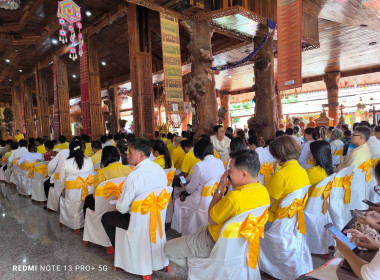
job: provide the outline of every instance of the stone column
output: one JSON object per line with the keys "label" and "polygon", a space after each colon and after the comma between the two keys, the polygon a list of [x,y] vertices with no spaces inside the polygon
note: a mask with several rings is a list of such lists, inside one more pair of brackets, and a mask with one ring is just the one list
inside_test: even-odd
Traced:
{"label": "stone column", "polygon": [[28,138],[37,136],[36,131],[35,123],[33,113],[33,97],[32,95],[30,82],[26,80],[21,80],[21,91],[23,95],[24,103],[24,115],[25,119],[26,137]]}
{"label": "stone column", "polygon": [[231,95],[230,94],[224,95],[224,93],[221,97],[221,108],[224,108],[226,110],[225,117],[223,123],[224,128],[231,126],[230,119],[230,114],[229,110],[230,104]]}
{"label": "stone column", "polygon": [[46,69],[35,69],[35,81],[36,85],[37,105],[38,110],[39,130],[39,135],[46,136],[50,139],[50,122],[49,113],[48,94],[48,90],[46,76]]}
{"label": "stone column", "polygon": [[338,115],[339,99],[338,101],[339,93],[339,86],[340,72],[331,72],[326,74],[324,77],[324,81],[326,85],[327,90],[328,104],[328,117],[332,118],[334,119],[333,123],[334,127],[338,122]]}
{"label": "stone column", "polygon": [[65,64],[58,56],[53,56],[53,66],[54,88],[54,138],[57,139],[61,135],[65,136],[70,140],[72,135],[70,121],[69,91],[68,82],[67,72],[67,68]]}

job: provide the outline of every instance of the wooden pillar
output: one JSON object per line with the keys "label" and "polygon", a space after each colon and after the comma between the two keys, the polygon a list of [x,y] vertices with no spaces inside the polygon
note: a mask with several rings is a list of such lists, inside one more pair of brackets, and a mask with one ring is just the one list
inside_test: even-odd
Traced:
{"label": "wooden pillar", "polygon": [[61,135],[65,136],[70,140],[72,135],[71,131],[70,118],[69,93],[68,81],[67,72],[67,68],[65,64],[58,56],[53,56],[53,66],[54,88],[54,138],[57,139]]}
{"label": "wooden pillar", "polygon": [[130,78],[132,86],[133,114],[134,134],[139,137],[154,138],[154,107],[153,102],[154,98],[153,93],[152,68],[152,57],[149,48],[150,48],[148,26],[147,22],[148,18],[145,14],[145,8],[139,7],[134,4],[129,3],[127,12],[129,44],[130,70]]}
{"label": "wooden pillar", "polygon": [[[187,128],[187,124],[190,124],[192,116],[192,111],[191,111],[187,113],[183,121],[182,122],[182,130],[186,130]],[[188,103],[190,103],[190,99],[188,95],[186,93],[184,96],[184,101]],[[187,89],[187,84],[186,87]]]}
{"label": "wooden pillar", "polygon": [[195,133],[195,138],[198,138],[202,134],[206,134],[211,135],[213,132],[213,128],[217,123],[217,105],[215,87],[215,79],[214,74],[205,71],[212,66],[212,60],[211,39],[213,32],[213,28],[208,21],[195,22],[188,20],[181,23],[190,34],[190,43],[188,44],[188,48],[192,65],[192,76],[187,89],[187,93],[195,107],[196,113],[193,117],[193,126]]}
{"label": "wooden pillar", "polygon": [[338,111],[339,103],[338,99],[339,95],[339,86],[340,72],[331,72],[326,74],[324,77],[324,81],[326,85],[327,90],[328,104],[328,117],[332,118],[334,119],[333,123],[334,127],[338,122]]}
{"label": "wooden pillar", "polygon": [[12,88],[12,106],[14,117],[15,126],[15,130],[20,130],[20,131],[22,134],[24,130],[23,125],[23,113],[24,109],[23,107],[22,96],[20,87],[16,87]]}
{"label": "wooden pillar", "polygon": [[226,128],[230,126],[231,126],[230,119],[230,114],[229,110],[230,104],[231,95],[230,94],[226,95],[223,94],[221,97],[221,108],[224,108],[226,110],[225,115],[225,117],[223,121],[223,126]]}
{"label": "wooden pillar", "polygon": [[46,77],[46,70],[44,69],[39,70],[35,68],[35,80],[36,86],[37,104],[38,112],[37,112],[39,123],[39,130],[38,134],[41,136],[47,136],[50,140],[50,121],[49,114],[48,93],[48,89]]}
{"label": "wooden pillar", "polygon": [[32,137],[36,137],[36,130],[34,118],[33,113],[33,97],[32,95],[30,82],[26,80],[21,80],[21,91],[23,95],[24,103],[24,116],[25,120],[26,136],[28,138]]}
{"label": "wooden pillar", "polygon": [[101,106],[102,104],[100,84],[100,80],[99,61],[97,51],[97,38],[95,34],[91,36],[87,37],[87,43],[83,49],[83,54],[80,59],[80,73],[81,95],[81,103],[82,117],[83,133],[90,135],[94,140],[105,134],[105,127],[102,116],[102,110]]}
{"label": "wooden pillar", "polygon": [[277,96],[276,94],[277,100],[277,104],[278,120],[278,124],[281,124],[279,123],[283,122],[283,118],[282,103],[281,101],[282,97],[279,91],[277,89]]}
{"label": "wooden pillar", "polygon": [[[254,71],[256,87],[255,96],[255,117],[250,119],[248,123],[249,128],[255,128],[259,136],[264,137],[264,139],[273,139],[275,136],[275,132],[278,126],[277,105],[277,100],[275,84],[274,67],[273,40],[273,36],[272,34],[257,55],[255,60]],[[264,39],[264,35],[257,35],[254,39],[254,48],[256,49]],[[260,25],[257,34],[267,34],[269,30],[267,26]]]}
{"label": "wooden pillar", "polygon": [[109,101],[108,102],[109,114],[108,119],[109,117],[110,129],[110,133],[114,134],[118,132],[118,115],[117,100],[116,100],[118,96],[117,97],[117,92],[115,88],[109,88],[107,89]]}

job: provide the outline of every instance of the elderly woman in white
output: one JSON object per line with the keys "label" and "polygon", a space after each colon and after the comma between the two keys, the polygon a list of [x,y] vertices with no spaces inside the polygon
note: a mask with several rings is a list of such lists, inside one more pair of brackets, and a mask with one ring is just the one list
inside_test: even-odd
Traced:
{"label": "elderly woman in white", "polygon": [[217,159],[213,156],[213,146],[209,141],[205,139],[201,139],[195,144],[194,149],[194,156],[202,160],[196,164],[193,169],[194,171],[190,182],[185,186],[181,185],[188,194],[189,194],[184,201],[181,201],[181,198],[176,198],[174,206],[174,215],[172,221],[171,227],[176,231],[181,232],[181,207],[184,206],[196,209],[199,204],[203,187],[209,180],[214,179],[219,182],[221,177],[225,171],[223,164],[221,160]]}
{"label": "elderly woman in white", "polygon": [[229,158],[229,151],[231,139],[225,136],[225,129],[220,125],[214,127],[214,131],[216,134],[211,136],[210,139],[211,143],[220,156],[222,161],[223,162]]}
{"label": "elderly woman in white", "polygon": [[299,164],[304,168],[307,169],[307,162],[310,152],[310,143],[316,140],[317,140],[317,132],[314,128],[308,127],[310,128],[306,128],[304,132],[304,137],[306,142],[302,145],[302,148],[300,156],[298,160]]}
{"label": "elderly woman in white", "polygon": [[344,144],[341,140],[343,135],[342,131],[339,129],[336,128],[332,130],[331,135],[331,139],[332,141],[330,143],[332,153],[332,157],[333,165],[334,167],[338,166],[343,159],[343,152]]}

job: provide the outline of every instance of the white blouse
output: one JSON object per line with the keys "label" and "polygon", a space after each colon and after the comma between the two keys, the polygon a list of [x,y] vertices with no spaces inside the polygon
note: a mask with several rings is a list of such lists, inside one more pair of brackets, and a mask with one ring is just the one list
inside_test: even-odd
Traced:
{"label": "white blouse", "polygon": [[70,158],[65,160],[62,165],[60,173],[60,176],[61,186],[64,186],[66,178],[71,175],[80,172],[84,172],[93,171],[94,169],[93,164],[91,159],[85,156],[84,158],[84,162],[82,168],[83,169],[79,169],[77,163],[75,162],[75,158]]}
{"label": "white blouse", "polygon": [[366,264],[361,267],[361,274],[363,278],[363,280],[379,280],[380,278],[380,250],[375,256],[370,263]]}

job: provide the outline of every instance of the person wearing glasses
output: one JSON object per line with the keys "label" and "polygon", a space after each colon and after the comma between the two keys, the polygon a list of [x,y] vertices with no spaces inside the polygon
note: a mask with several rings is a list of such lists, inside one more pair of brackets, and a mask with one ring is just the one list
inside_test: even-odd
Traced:
{"label": "person wearing glasses", "polygon": [[346,167],[353,166],[357,168],[363,163],[369,160],[372,156],[369,148],[367,142],[371,134],[371,129],[367,127],[363,126],[357,126],[351,136],[351,143],[357,147],[344,159],[344,161],[340,163],[337,169],[338,171]]}

